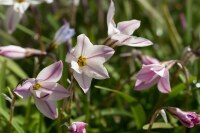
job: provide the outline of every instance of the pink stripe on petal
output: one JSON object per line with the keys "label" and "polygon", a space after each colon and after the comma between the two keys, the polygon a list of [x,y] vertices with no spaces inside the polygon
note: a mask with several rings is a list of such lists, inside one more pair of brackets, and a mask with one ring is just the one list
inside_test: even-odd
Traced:
{"label": "pink stripe on petal", "polygon": [[117,25],[117,29],[119,29],[121,33],[128,35],[134,34],[133,33],[134,31],[140,27],[140,21],[136,20],[129,20],[131,21],[127,21],[119,22]]}
{"label": "pink stripe on petal", "polygon": [[74,71],[73,74],[74,78],[75,78],[79,85],[82,89],[84,92],[84,93],[88,93],[87,92],[89,89],[91,85],[92,78],[87,76],[88,75],[83,74],[85,73],[80,74]]}
{"label": "pink stripe on petal", "polygon": [[159,81],[158,82],[158,87],[159,91],[163,93],[167,93],[171,92],[171,89],[169,79],[169,71],[166,69],[164,73],[164,77],[161,77]]}
{"label": "pink stripe on petal", "polygon": [[42,85],[40,89],[42,92],[44,89],[44,93],[46,91],[50,92],[47,94],[49,94],[48,97],[43,98],[43,100],[54,101],[56,101],[64,98],[70,96],[70,92],[64,88],[64,87],[57,83],[47,82],[42,82],[41,85]]}
{"label": "pink stripe on petal", "polygon": [[55,63],[49,66],[48,66],[41,71],[40,72],[37,77],[37,79],[39,79],[46,82],[56,82],[61,79],[63,69],[63,65],[62,61],[59,61]]}
{"label": "pink stripe on petal", "polygon": [[47,117],[51,119],[56,119],[58,116],[58,111],[56,106],[56,102],[54,101],[44,101],[39,99],[35,97],[34,98],[36,106],[41,113]]}

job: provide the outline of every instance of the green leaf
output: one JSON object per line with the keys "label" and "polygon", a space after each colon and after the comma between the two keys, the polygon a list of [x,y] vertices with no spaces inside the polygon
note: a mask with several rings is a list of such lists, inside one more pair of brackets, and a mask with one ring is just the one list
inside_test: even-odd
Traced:
{"label": "green leaf", "polygon": [[[21,127],[21,125],[19,125],[20,121],[19,123],[19,119],[16,119],[14,117],[12,123],[14,128],[15,128],[18,133],[25,133],[25,132]],[[1,109],[0,113],[9,123],[9,117],[10,117],[8,113],[8,111],[6,111],[2,109]],[[18,121],[17,122],[17,120],[18,120]]]}
{"label": "green leaf", "polygon": [[140,129],[146,120],[146,115],[144,110],[141,104],[137,104],[136,106],[131,106],[131,110],[133,114],[133,116],[135,120],[137,128]]}
{"label": "green leaf", "polygon": [[[154,124],[153,122],[152,129],[170,129],[174,127],[171,125],[172,124],[162,122],[155,122]],[[147,124],[143,126],[143,129],[146,130],[148,129],[149,125],[150,124]]]}
{"label": "green leaf", "polygon": [[110,89],[105,87],[99,86],[94,86],[95,88],[104,90],[116,93],[122,97],[128,102],[136,102],[137,100],[133,97],[125,93],[121,92],[117,90]]}
{"label": "green leaf", "polygon": [[0,56],[0,61],[5,60],[6,60],[8,69],[14,73],[19,77],[23,79],[27,78],[28,76],[21,68],[18,64],[11,60],[7,58],[1,57]]}

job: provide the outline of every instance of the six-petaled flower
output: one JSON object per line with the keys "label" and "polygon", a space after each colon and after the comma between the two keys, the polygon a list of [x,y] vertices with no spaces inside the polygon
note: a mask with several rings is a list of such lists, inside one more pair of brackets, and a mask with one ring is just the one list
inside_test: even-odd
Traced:
{"label": "six-petaled flower", "polygon": [[93,78],[97,79],[101,79],[110,78],[106,69],[103,65],[103,63],[109,59],[114,53],[114,50],[111,48],[107,46],[101,45],[93,45],[88,38],[88,37],[83,34],[82,34],[77,37],[77,44],[67,55],[66,61],[69,63],[71,63],[71,67],[73,70],[73,75],[76,80],[85,93],[87,92],[90,87],[92,79]]}
{"label": "six-petaled flower", "polygon": [[70,95],[69,91],[64,88],[64,87],[57,83],[56,82],[60,79],[62,75],[63,67],[62,61],[59,61],[45,68],[38,74],[36,78],[30,78],[25,81],[21,84],[18,85],[14,91],[16,94],[23,98],[26,98],[30,96],[33,96],[36,106],[40,112],[41,112],[47,117],[52,119],[56,119],[58,116],[58,110],[56,105],[56,101],[64,98],[70,96]]}

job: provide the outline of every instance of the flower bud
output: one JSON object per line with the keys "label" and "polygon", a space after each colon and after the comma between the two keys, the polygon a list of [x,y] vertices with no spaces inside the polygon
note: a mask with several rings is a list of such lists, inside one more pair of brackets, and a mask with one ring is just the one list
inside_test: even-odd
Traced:
{"label": "flower bud", "polygon": [[86,129],[84,128],[88,125],[86,123],[82,122],[73,122],[70,126],[68,132],[71,133],[86,133]]}
{"label": "flower bud", "polygon": [[195,127],[193,126],[199,124],[200,124],[200,115],[195,113],[196,112],[185,112],[181,110],[178,108],[173,107],[169,107],[165,110],[167,111],[176,118],[185,126],[189,128]]}

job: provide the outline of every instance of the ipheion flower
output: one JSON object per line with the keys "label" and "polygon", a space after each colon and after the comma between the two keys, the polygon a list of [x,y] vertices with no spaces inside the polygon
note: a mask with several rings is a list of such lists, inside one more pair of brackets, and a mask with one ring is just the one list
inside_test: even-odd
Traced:
{"label": "ipheion flower", "polygon": [[66,61],[71,64],[71,68],[73,69],[73,75],[82,89],[83,89],[84,93],[86,93],[90,87],[92,79],[93,78],[97,79],[101,79],[110,78],[106,69],[103,65],[103,63],[109,59],[114,53],[114,50],[111,48],[107,46],[101,45],[93,45],[90,41],[86,35],[82,34],[77,37],[77,45],[67,54]]}
{"label": "ipheion flower", "polygon": [[199,125],[200,123],[200,114],[198,114],[195,112],[186,112],[181,110],[181,109],[174,107],[167,107],[166,110],[168,112],[181,122],[183,125],[189,128],[191,128],[195,126],[195,125]]}
{"label": "ipheion flower", "polygon": [[136,47],[141,47],[148,46],[153,44],[152,42],[144,38],[132,36],[130,35],[134,33],[134,31],[140,27],[140,21],[136,20],[123,21],[118,23],[116,27],[116,25],[113,19],[115,10],[114,4],[112,0],[111,1],[107,16],[108,36],[109,36],[105,43],[107,45],[111,47],[120,46],[124,45]]}
{"label": "ipheion flower", "polygon": [[58,116],[58,110],[56,106],[56,101],[64,98],[70,96],[70,92],[64,88],[64,87],[57,83],[56,82],[60,79],[62,75],[63,67],[62,61],[59,61],[45,68],[38,74],[36,78],[30,78],[26,80],[21,84],[20,84],[14,89],[14,93],[23,98],[27,98],[27,97],[31,96],[34,98],[36,106],[40,112],[44,114],[47,117],[51,119],[56,119]]}
{"label": "ipheion flower", "polygon": [[84,128],[88,125],[86,123],[82,122],[73,122],[70,126],[68,130],[68,133],[86,133],[86,129]]}
{"label": "ipheion flower", "polygon": [[162,93],[167,93],[171,92],[171,90],[169,78],[169,68],[173,66],[173,64],[177,61],[173,61],[173,60],[162,63],[157,60],[158,59],[148,58],[144,57],[142,60],[145,64],[142,65],[142,68],[137,74],[135,86],[135,90],[139,91],[147,89],[151,87],[156,84],[157,84],[158,90]]}

